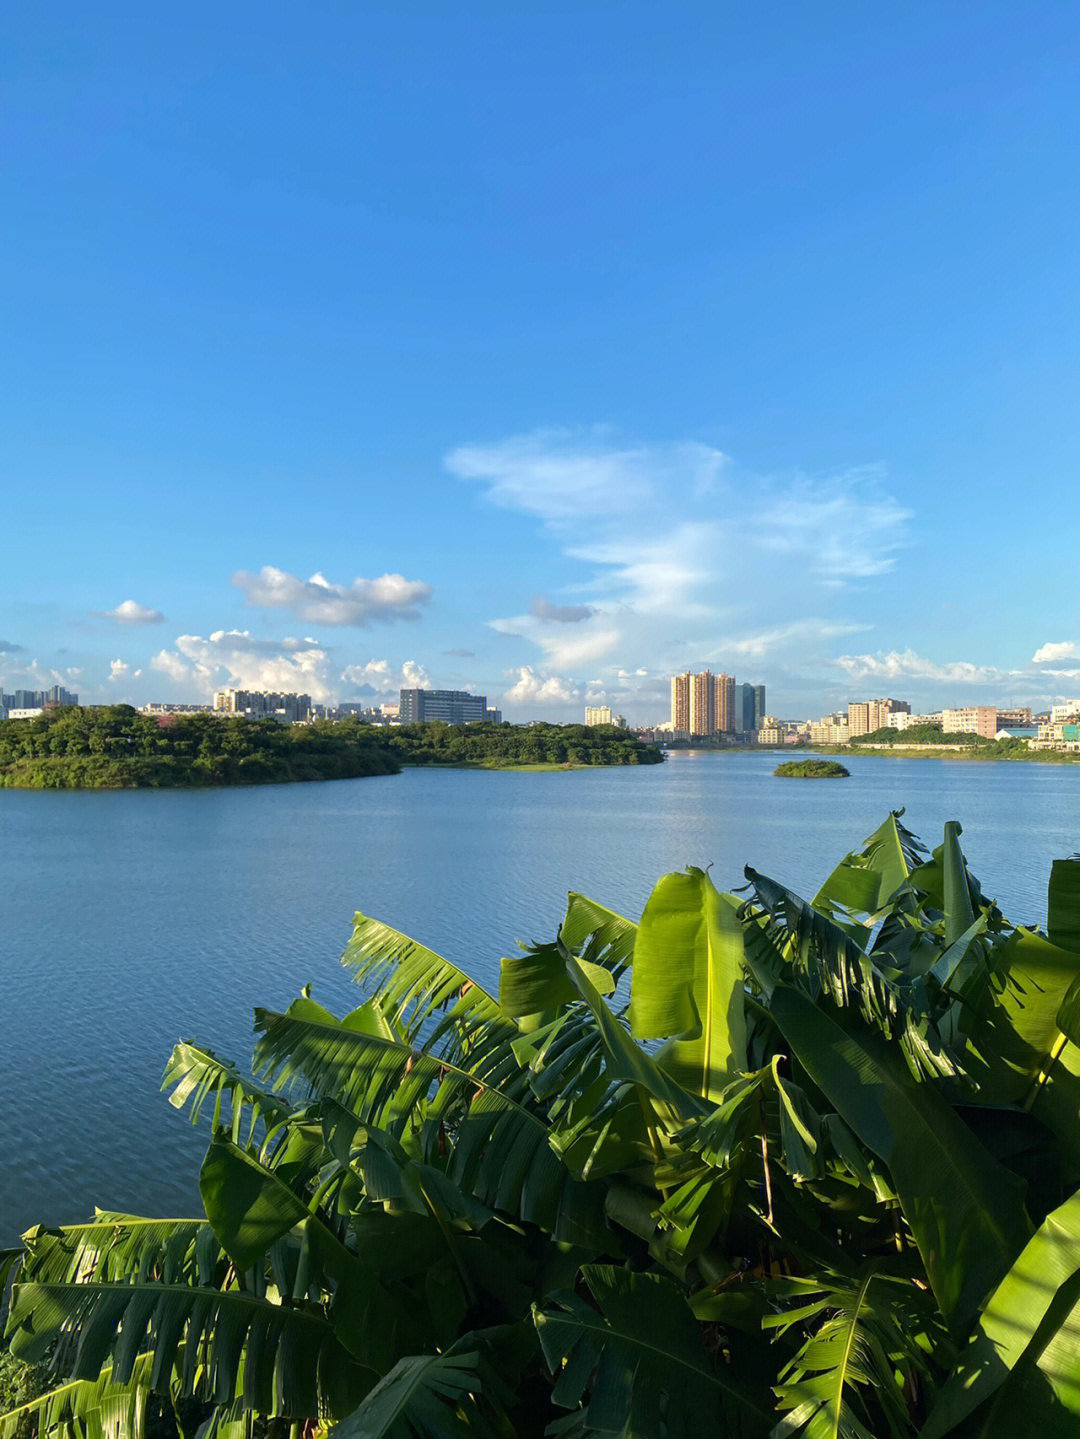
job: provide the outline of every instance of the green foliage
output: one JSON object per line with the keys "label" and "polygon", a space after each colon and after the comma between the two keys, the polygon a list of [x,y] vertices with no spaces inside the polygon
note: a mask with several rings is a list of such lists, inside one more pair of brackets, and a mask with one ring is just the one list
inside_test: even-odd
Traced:
{"label": "green foliage", "polygon": [[532,724],[523,726],[488,723],[452,725],[435,722],[391,727],[381,731],[390,753],[403,764],[469,766],[495,768],[538,765],[546,767],[656,764],[664,761],[662,751],[637,739],[630,731],[614,726]]}
{"label": "green foliage", "polygon": [[772,773],[780,777],[811,778],[828,778],[849,777],[849,772],[842,764],[832,761],[810,759],[806,760],[782,762]]}
{"label": "green foliage", "polygon": [[423,724],[399,727],[375,727],[353,720],[296,725],[205,713],[163,716],[145,715],[125,705],[88,708],[65,707],[33,719],[0,721],[0,787],[44,789],[201,787],[349,778],[398,773],[403,764],[492,767],[648,764],[663,762],[662,752],[616,727]]}
{"label": "green foliage", "polygon": [[30,720],[0,721],[0,786],[43,789],[198,787],[344,778],[396,773],[401,766],[371,728],[356,724],[283,725],[271,720],[253,720],[202,713],[161,717],[142,714],[127,705],[90,708],[66,707]]}
{"label": "green foliage", "polygon": [[503,961],[497,996],[417,941],[359,914],[343,961],[363,990],[362,1003],[339,1019],[305,992],[284,1012],[256,1011],[255,1077],[193,1042],[177,1045],[164,1076],[172,1101],[213,1130],[199,1180],[204,1214],[160,1221],[106,1212],[59,1230],[33,1229],[0,1269],[15,1268],[5,1375],[18,1359],[46,1366],[47,1392],[7,1384],[0,1439],[138,1439],[149,1414],[176,1413],[182,1433],[205,1421],[204,1439],[250,1439],[253,1424],[326,1426],[346,1439],[446,1439],[605,1434],[682,1439],[717,1433],[751,1439],[952,1439],[1008,1433],[1075,1434],[1080,1412],[1080,858],[1054,863],[1047,933],[1008,921],[967,869],[954,822],[931,856],[895,813],[834,869],[810,902],[750,867],[742,895],[720,894],[699,868],[661,879],[637,923],[575,893],[556,938]]}

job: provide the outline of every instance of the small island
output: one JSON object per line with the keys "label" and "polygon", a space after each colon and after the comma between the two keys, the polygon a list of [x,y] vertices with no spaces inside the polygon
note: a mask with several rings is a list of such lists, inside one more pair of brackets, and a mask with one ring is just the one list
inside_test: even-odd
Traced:
{"label": "small island", "polygon": [[536,770],[661,763],[664,754],[628,731],[614,726],[478,724],[450,725],[434,722],[400,726],[373,726],[354,719],[287,725],[271,719],[252,719],[207,713],[148,715],[126,705],[59,708],[36,718],[0,721],[0,787],[38,789],[196,788],[352,778],[397,774],[406,766]]}
{"label": "small island", "polygon": [[773,772],[774,776],[802,778],[832,778],[849,777],[849,771],[840,763],[826,760],[808,759],[808,760],[782,762]]}

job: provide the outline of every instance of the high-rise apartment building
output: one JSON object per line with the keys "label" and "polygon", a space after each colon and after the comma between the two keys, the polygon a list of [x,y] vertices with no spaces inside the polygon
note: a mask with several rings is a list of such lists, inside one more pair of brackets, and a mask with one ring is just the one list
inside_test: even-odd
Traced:
{"label": "high-rise apartment building", "polygon": [[715,733],[727,733],[735,731],[738,727],[736,708],[736,684],[735,677],[722,672],[714,678],[714,701]]}
{"label": "high-rise apartment building", "polygon": [[734,728],[739,732],[748,734],[756,731],[762,727],[765,715],[765,687],[761,685],[755,686],[745,683],[735,686],[735,713],[736,721]]}
{"label": "high-rise apartment building", "polygon": [[585,724],[590,727],[608,725],[612,724],[612,712],[609,706],[585,706]]}
{"label": "high-rise apartment building", "polygon": [[671,724],[675,732],[690,733],[690,690],[691,676],[688,671],[671,677]]}
{"label": "high-rise apartment building", "polygon": [[754,689],[755,703],[755,728],[759,729],[763,727],[767,712],[766,705],[766,685],[755,685]]}
{"label": "high-rise apartment building", "polygon": [[78,695],[57,684],[49,689],[34,691],[23,689],[17,690],[12,694],[4,694],[0,691],[0,709],[42,709],[46,707],[69,706],[78,706]]}
{"label": "high-rise apartment building", "polygon": [[710,736],[716,733],[716,689],[711,671],[707,670],[690,676],[690,700],[689,729],[691,734],[697,736]]}
{"label": "high-rise apartment building", "polygon": [[402,724],[438,721],[450,724],[465,724],[485,721],[487,717],[487,702],[485,696],[456,691],[429,690],[416,688],[402,688],[400,692],[399,719]]}
{"label": "high-rise apartment building", "polygon": [[[741,728],[742,711],[735,678],[724,673],[716,675],[707,669],[697,673],[687,672],[673,676],[671,680],[671,729],[701,737],[734,732]],[[764,687],[743,686],[752,693],[747,703],[755,719],[747,728],[752,729],[764,714]],[[758,691],[762,699],[760,715],[756,708]]]}

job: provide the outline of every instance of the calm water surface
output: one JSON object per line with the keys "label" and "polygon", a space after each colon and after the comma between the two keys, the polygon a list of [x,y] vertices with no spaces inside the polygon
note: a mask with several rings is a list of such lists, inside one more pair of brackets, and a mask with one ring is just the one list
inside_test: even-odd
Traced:
{"label": "calm water surface", "polygon": [[774,756],[677,753],[662,767],[531,773],[411,770],[393,777],[243,790],[48,794],[0,790],[3,1001],[0,1010],[0,1072],[5,1163],[0,1170],[0,1244],[35,1222],[56,1223],[83,1218],[92,1206],[175,1215],[194,1212],[196,1167],[206,1140],[158,1092],[162,1067],[176,1038],[196,1038],[241,1062],[250,1057],[252,1007],[284,1007],[309,980],[317,999],[342,1011],[357,1001],[357,992],[337,963],[356,908],[403,929],[493,984],[499,958],[519,939],[551,937],[572,886],[636,918],[657,876],[690,863],[710,866],[722,889],[740,883],[745,862],[807,892],[894,807],[905,806],[910,827],[934,845],[947,818],[962,820],[966,854],[984,886],[1014,919],[1043,922],[1051,858],[1080,850],[1080,766],[851,758],[851,779],[833,784],[777,780]]}

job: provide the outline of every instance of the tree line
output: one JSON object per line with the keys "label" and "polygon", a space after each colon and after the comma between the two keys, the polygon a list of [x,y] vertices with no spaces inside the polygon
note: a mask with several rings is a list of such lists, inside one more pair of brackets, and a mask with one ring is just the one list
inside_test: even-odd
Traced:
{"label": "tree line", "polygon": [[663,755],[613,726],[593,730],[582,726],[444,725],[435,723],[400,727],[374,727],[355,720],[297,725],[208,714],[146,715],[127,705],[60,708],[33,719],[0,721],[0,786],[31,788],[139,788],[196,787],[349,778],[397,773],[404,764],[488,765],[543,764],[591,765],[656,763]]}

